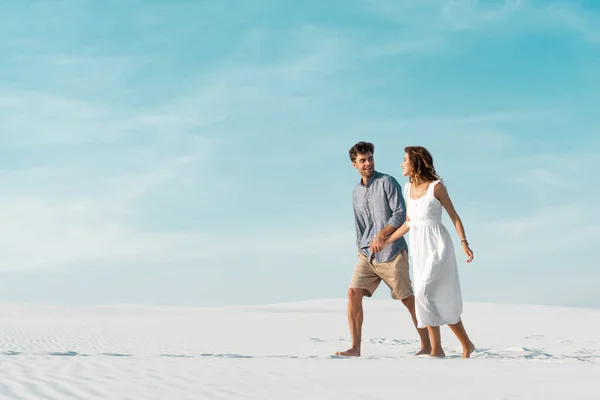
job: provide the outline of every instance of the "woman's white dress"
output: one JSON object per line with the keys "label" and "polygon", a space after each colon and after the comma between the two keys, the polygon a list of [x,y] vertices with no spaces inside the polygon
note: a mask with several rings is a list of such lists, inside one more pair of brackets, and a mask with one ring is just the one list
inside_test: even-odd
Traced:
{"label": "woman's white dress", "polygon": [[454,246],[448,231],[442,223],[442,205],[434,195],[434,187],[442,181],[438,180],[433,182],[428,186],[426,194],[417,199],[412,199],[410,182],[405,185],[405,199],[407,206],[408,224],[410,228],[409,252],[412,260],[415,292],[416,314],[419,329],[428,326],[440,326],[459,322],[463,309],[463,305]]}

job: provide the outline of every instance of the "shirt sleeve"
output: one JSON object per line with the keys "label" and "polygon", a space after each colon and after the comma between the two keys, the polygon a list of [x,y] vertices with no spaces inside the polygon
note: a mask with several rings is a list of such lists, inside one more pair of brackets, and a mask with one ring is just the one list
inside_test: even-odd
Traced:
{"label": "shirt sleeve", "polygon": [[362,237],[364,229],[361,218],[356,206],[356,202],[353,195],[352,201],[353,205],[354,221],[355,229],[356,241],[356,245],[360,250],[360,244]]}
{"label": "shirt sleeve", "polygon": [[390,177],[385,181],[384,186],[385,192],[387,197],[389,206],[393,214],[387,222],[388,225],[398,228],[406,221],[406,211],[405,200],[402,194],[401,186],[395,178]]}

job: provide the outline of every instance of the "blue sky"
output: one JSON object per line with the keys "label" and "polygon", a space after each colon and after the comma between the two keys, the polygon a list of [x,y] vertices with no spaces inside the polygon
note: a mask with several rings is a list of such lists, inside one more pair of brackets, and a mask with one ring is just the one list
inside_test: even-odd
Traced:
{"label": "blue sky", "polygon": [[[400,169],[404,145],[428,146],[464,222],[476,259],[470,266],[458,257],[465,300],[600,307],[598,256],[600,188],[595,177],[600,167],[600,7],[596,1],[460,0],[442,2],[435,0],[255,1],[4,1],[0,7],[0,142],[1,228],[0,301],[90,304],[127,302],[194,305],[271,303],[309,299],[344,297],[355,258],[350,192],[359,179],[347,156],[348,147],[361,139],[375,142],[376,169],[396,176],[404,184]],[[389,298],[389,291],[382,286],[376,298]]]}

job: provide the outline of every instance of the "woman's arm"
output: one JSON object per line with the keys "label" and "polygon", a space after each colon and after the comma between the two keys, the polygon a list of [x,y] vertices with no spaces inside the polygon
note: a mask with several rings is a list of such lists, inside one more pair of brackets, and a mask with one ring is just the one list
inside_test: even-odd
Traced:
{"label": "woman's arm", "polygon": [[407,233],[410,229],[410,228],[408,224],[410,221],[407,215],[405,222],[396,230],[389,236],[385,239],[384,243],[384,247],[390,244],[399,239]]}
{"label": "woman's arm", "polygon": [[468,241],[467,241],[464,228],[462,221],[459,216],[455,209],[447,191],[444,185],[440,183],[435,185],[434,190],[434,196],[439,200],[442,205],[446,210],[461,240],[463,250],[468,257],[467,262],[471,262],[473,259],[473,251],[469,247]]}

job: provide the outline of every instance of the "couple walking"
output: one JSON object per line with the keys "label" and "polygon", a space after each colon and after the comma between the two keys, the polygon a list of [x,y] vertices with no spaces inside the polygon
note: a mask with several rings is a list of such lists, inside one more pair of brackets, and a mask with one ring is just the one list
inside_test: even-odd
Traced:
{"label": "couple walking", "polygon": [[[361,180],[352,192],[358,254],[348,293],[348,315],[353,347],[335,354],[345,356],[360,356],[363,315],[362,301],[364,296],[371,297],[382,280],[390,289],[393,299],[402,301],[408,310],[421,339],[421,349],[416,355],[445,356],[441,343],[440,326],[447,324],[463,346],[462,358],[469,358],[475,347],[469,338],[461,321],[462,307],[462,298],[453,243],[448,232],[441,221],[443,208],[447,211],[461,239],[461,243],[469,263],[473,258],[473,252],[469,247],[461,220],[455,210],[444,185],[434,168],[432,157],[426,148],[415,146],[406,147],[402,169],[403,175],[409,177],[403,192],[395,177],[375,171],[374,155],[374,144],[360,141],[350,149],[349,154],[354,168],[358,170]],[[410,249],[414,274],[414,293],[409,273],[408,253]],[[410,230],[411,234],[409,247],[403,236]]]}

